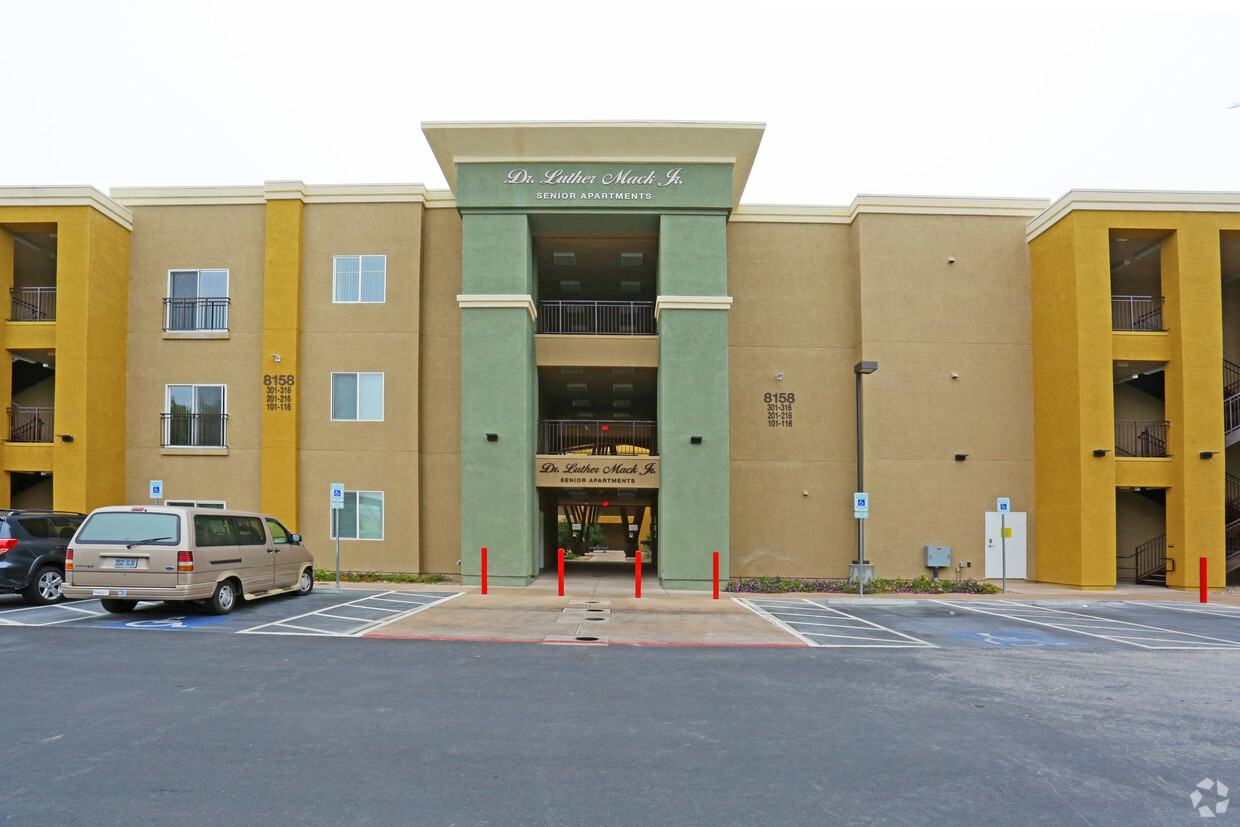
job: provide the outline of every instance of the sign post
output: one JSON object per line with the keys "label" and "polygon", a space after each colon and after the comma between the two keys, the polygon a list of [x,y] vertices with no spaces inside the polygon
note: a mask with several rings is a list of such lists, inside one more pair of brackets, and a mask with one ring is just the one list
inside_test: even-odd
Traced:
{"label": "sign post", "polygon": [[335,537],[336,563],[336,591],[341,593],[340,572],[340,550],[339,515],[344,506],[344,483],[330,483],[330,506],[333,517],[333,533]]}
{"label": "sign post", "polygon": [[864,521],[869,515],[869,498],[867,492],[854,492],[854,518],[858,520],[858,572],[859,596],[864,596],[865,571],[864,542]]}
{"label": "sign post", "polygon": [[997,509],[1000,515],[1001,543],[1001,556],[1002,590],[1006,594],[1006,540],[1007,536],[1006,521],[1006,516],[1010,511],[1011,505],[1010,498],[997,498]]}
{"label": "sign post", "polygon": [[149,497],[154,500],[156,505],[159,505],[159,502],[163,496],[164,488],[164,484],[162,480],[149,480]]}

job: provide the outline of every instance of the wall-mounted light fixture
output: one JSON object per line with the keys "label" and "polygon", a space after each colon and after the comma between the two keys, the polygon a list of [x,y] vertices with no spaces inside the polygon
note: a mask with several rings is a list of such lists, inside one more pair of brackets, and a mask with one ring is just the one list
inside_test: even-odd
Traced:
{"label": "wall-mounted light fixture", "polygon": [[1199,455],[1201,459],[1210,459],[1216,454],[1221,453],[1217,451],[1201,451]]}
{"label": "wall-mounted light fixture", "polygon": [[955,453],[954,456],[954,460],[958,462],[962,462],[966,460],[969,454],[963,453]]}
{"label": "wall-mounted light fixture", "polygon": [[485,434],[488,442],[494,442],[498,441],[498,434],[489,432]]}
{"label": "wall-mounted light fixture", "polygon": [[784,379],[784,374],[781,372],[775,375],[775,379],[778,381],[782,381],[783,377]]}
{"label": "wall-mounted light fixture", "polygon": [[703,441],[703,437],[699,435],[694,435],[690,437],[690,443],[694,445],[700,445]]}
{"label": "wall-mounted light fixture", "polygon": [[277,363],[281,362],[281,356],[273,353],[274,354],[270,354],[271,358]]}
{"label": "wall-mounted light fixture", "polygon": [[1105,457],[1110,449],[1094,449],[1092,453],[1094,457]]}
{"label": "wall-mounted light fixture", "polygon": [[74,440],[74,436],[67,434],[54,435],[58,437],[64,442],[67,443],[72,443]]}

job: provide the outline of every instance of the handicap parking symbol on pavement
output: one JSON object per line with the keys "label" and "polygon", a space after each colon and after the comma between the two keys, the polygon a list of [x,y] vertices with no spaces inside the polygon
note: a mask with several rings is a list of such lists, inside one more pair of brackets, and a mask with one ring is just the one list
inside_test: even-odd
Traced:
{"label": "handicap parking symbol on pavement", "polygon": [[159,617],[102,624],[103,626],[113,628],[148,629],[171,631],[185,630],[227,621],[231,618],[219,616],[176,616],[174,617]]}
{"label": "handicap parking symbol on pavement", "polygon": [[1026,632],[1004,631],[1006,632],[957,632],[953,634],[990,645],[1011,648],[1064,647],[1076,647],[1080,644],[1053,639],[1047,636]]}

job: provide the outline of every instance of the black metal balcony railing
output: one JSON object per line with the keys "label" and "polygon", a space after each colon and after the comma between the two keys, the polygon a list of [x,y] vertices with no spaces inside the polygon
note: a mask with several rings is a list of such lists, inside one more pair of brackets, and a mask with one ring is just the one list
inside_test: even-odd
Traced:
{"label": "black metal balcony railing", "polygon": [[539,305],[538,322],[538,332],[546,334],[615,335],[652,335],[656,333],[653,302],[593,301],[540,301]]}
{"label": "black metal balcony railing", "polygon": [[539,434],[538,453],[556,455],[582,454],[587,455],[638,456],[657,455],[656,423],[651,421],[569,420],[543,420],[538,423]]}
{"label": "black metal balcony railing", "polygon": [[26,407],[15,405],[8,408],[9,428],[9,441],[24,443],[52,443],[54,434],[54,407]]}
{"label": "black metal balcony railing", "polygon": [[14,287],[10,289],[11,300],[10,321],[54,321],[56,317],[56,287]]}
{"label": "black metal balcony railing", "polygon": [[1116,456],[1141,457],[1167,457],[1167,438],[1169,422],[1165,421],[1133,420],[1117,420],[1115,424]]}
{"label": "black metal balcony railing", "polygon": [[1146,296],[1115,295],[1111,297],[1112,307],[1112,330],[1117,331],[1163,331],[1162,312],[1164,299],[1162,297]]}
{"label": "black metal balcony railing", "polygon": [[227,414],[161,413],[162,435],[161,447],[227,447],[226,438]]}
{"label": "black metal balcony railing", "polygon": [[164,298],[164,331],[180,332],[195,331],[226,331],[228,327],[228,318],[229,298],[225,297],[215,298]]}

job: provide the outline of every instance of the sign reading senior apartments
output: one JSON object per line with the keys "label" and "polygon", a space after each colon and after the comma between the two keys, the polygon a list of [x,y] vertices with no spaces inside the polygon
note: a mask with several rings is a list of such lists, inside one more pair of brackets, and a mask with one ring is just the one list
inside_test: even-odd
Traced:
{"label": "sign reading senior apartments", "polygon": [[[653,201],[655,188],[683,185],[682,167],[673,168],[658,175],[655,170],[620,169],[613,172],[587,174],[580,167],[574,170],[564,168],[542,169],[537,176],[526,168],[518,167],[510,170],[503,184],[510,185],[543,187],[533,193],[535,200],[572,200],[589,201],[612,200]],[[635,188],[622,190],[618,187]]]}
{"label": "sign reading senior apartments", "polygon": [[622,488],[659,488],[659,459],[645,457],[555,456],[541,455],[536,458],[536,485],[543,487],[599,487]]}
{"label": "sign reading senior apartments", "polygon": [[649,163],[527,162],[516,161],[507,163],[485,162],[459,164],[457,168],[457,200],[460,207],[571,208],[681,208],[728,209],[732,207],[732,167],[726,164]]}

